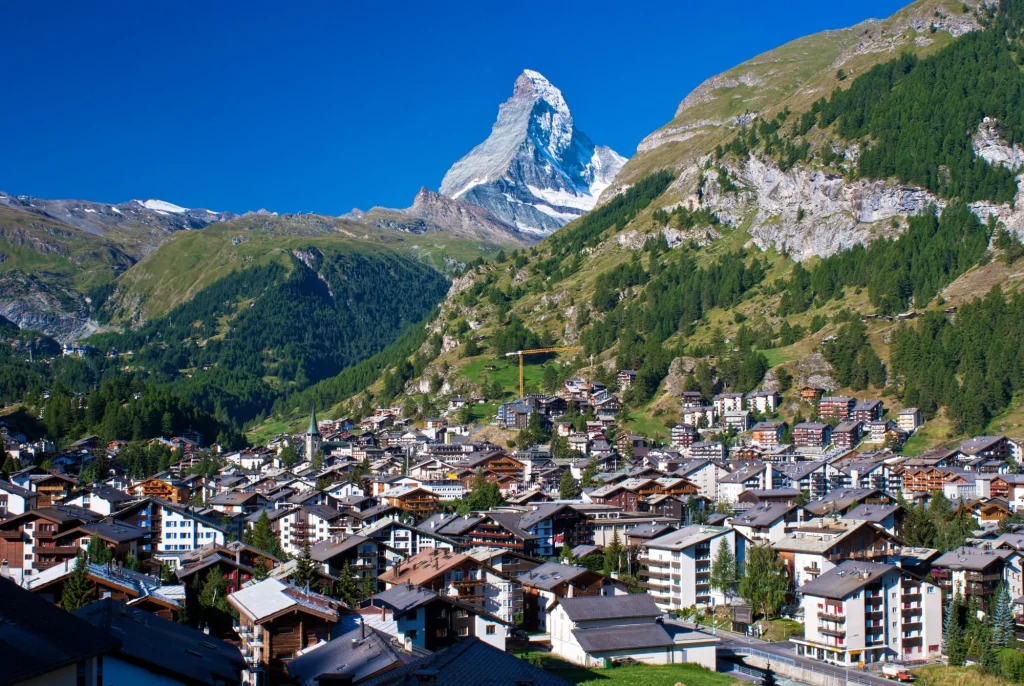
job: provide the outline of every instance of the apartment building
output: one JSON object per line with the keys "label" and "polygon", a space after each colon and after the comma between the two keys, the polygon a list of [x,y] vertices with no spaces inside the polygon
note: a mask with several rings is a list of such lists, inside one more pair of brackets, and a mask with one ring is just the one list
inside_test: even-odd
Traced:
{"label": "apartment building", "polygon": [[816,519],[798,526],[781,539],[771,544],[777,550],[795,589],[799,592],[805,584],[832,570],[844,560],[865,561],[884,561],[899,548],[899,540],[880,526],[865,521]]}
{"label": "apartment building", "polygon": [[712,597],[710,582],[711,564],[721,545],[726,542],[737,557],[741,558],[743,550],[737,553],[737,534],[732,528],[694,525],[678,530],[650,541],[642,547],[642,561],[648,569],[640,574],[645,580],[644,584],[649,594],[663,611],[698,605],[710,605]]}
{"label": "apartment building", "polygon": [[847,560],[801,587],[805,625],[804,638],[793,639],[798,655],[812,659],[853,666],[861,663],[870,664],[885,661],[919,661],[937,658],[941,653],[942,629],[942,594],[935,586],[892,565],[862,561]]}
{"label": "apartment building", "polygon": [[822,396],[818,403],[818,413],[820,417],[844,420],[852,418],[853,409],[856,404],[856,399],[846,396]]}

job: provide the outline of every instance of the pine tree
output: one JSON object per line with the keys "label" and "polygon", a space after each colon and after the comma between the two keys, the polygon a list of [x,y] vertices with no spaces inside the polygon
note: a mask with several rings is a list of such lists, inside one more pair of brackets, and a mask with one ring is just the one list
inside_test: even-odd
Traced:
{"label": "pine tree", "polygon": [[95,586],[93,582],[88,579],[85,554],[79,554],[72,572],[67,578],[64,584],[60,605],[65,611],[73,612],[91,603],[96,599]]}
{"label": "pine tree", "polygon": [[346,562],[343,566],[339,575],[339,579],[336,596],[350,607],[354,607],[358,605],[358,591],[348,563]]}
{"label": "pine tree", "polygon": [[258,556],[253,566],[253,578],[257,581],[265,580],[269,575],[267,559],[262,556]]}
{"label": "pine tree", "polygon": [[1012,615],[1011,600],[1009,590],[1004,584],[1000,584],[991,601],[990,613],[992,633],[992,642],[996,648],[1004,648],[1009,647],[1014,643],[1015,633],[1014,619]]}
{"label": "pine tree", "polygon": [[771,663],[768,662],[764,673],[761,680],[761,686],[777,686],[777,681],[773,671],[771,667]]}
{"label": "pine tree", "polygon": [[311,558],[311,553],[308,538],[303,543],[300,556],[298,557],[295,571],[293,575],[293,580],[296,586],[303,588],[310,587],[317,577],[314,563]]}
{"label": "pine tree", "polygon": [[371,572],[363,577],[361,593],[360,594],[362,600],[366,600],[377,594],[377,581]]}
{"label": "pine tree", "polygon": [[967,655],[974,658],[978,658],[982,651],[983,646],[987,641],[987,636],[985,636],[984,628],[979,618],[980,608],[979,600],[977,595],[971,595],[968,601],[967,607],[965,628],[964,635],[964,650]]}
{"label": "pine tree", "polygon": [[579,488],[577,483],[570,470],[567,470],[562,473],[559,489],[559,497],[563,500],[571,500],[579,497]]}
{"label": "pine tree", "polygon": [[126,554],[124,562],[124,566],[131,571],[140,571],[141,566],[138,560],[135,555],[130,552]]}
{"label": "pine tree", "polygon": [[94,535],[90,537],[86,553],[90,562],[100,565],[107,565],[113,558],[113,553],[111,549],[107,547],[104,541],[97,536]]}
{"label": "pine tree", "polygon": [[711,568],[710,584],[713,589],[722,592],[726,597],[737,582],[737,569],[736,560],[727,541],[723,540],[719,547]]}
{"label": "pine tree", "polygon": [[604,553],[605,557],[604,572],[610,574],[619,571],[621,566],[621,558],[624,551],[624,547],[622,543],[616,527],[613,527],[613,535],[611,540],[605,547]]}
{"label": "pine tree", "polygon": [[280,559],[283,558],[283,551],[279,540],[271,528],[269,517],[265,509],[260,515],[252,529],[247,534],[247,543]]}
{"label": "pine tree", "polygon": [[966,647],[964,639],[964,627],[962,618],[964,610],[964,600],[958,588],[950,604],[944,628],[944,639],[945,649],[949,666],[963,666],[966,658]]}

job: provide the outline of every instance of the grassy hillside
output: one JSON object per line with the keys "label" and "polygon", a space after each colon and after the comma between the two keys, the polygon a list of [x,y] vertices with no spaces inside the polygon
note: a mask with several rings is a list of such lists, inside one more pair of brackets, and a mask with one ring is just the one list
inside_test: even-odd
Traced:
{"label": "grassy hillside", "polygon": [[212,225],[201,231],[179,233],[139,263],[122,277],[108,303],[106,315],[114,323],[138,321],[164,314],[231,272],[247,267],[277,263],[289,268],[292,250],[311,246],[334,252],[352,251],[367,254],[398,253],[417,260],[443,273],[451,273],[457,264],[496,254],[499,248],[493,245],[454,237],[443,233],[420,235],[369,229],[362,225],[345,220],[314,215],[288,215],[283,217],[252,215],[229,222]]}
{"label": "grassy hillside", "polygon": [[[639,369],[642,383],[627,395],[622,427],[660,438],[679,420],[678,393],[685,388],[699,388],[708,396],[720,390],[782,389],[785,400],[781,416],[789,421],[808,417],[813,408],[801,405],[795,390],[802,382],[824,384],[833,392],[883,398],[893,411],[922,393],[921,382],[899,376],[908,363],[893,361],[894,341],[917,322],[894,317],[908,308],[915,316],[965,306],[997,284],[1008,294],[1017,290],[1024,271],[1004,225],[985,222],[984,208],[961,206],[952,185],[935,186],[952,204],[934,222],[927,218],[935,195],[901,205],[899,180],[881,178],[875,187],[857,175],[856,154],[843,161],[842,148],[874,144],[867,131],[805,113],[835,92],[860,87],[856,98],[909,110],[934,69],[971,69],[944,49],[991,21],[974,3],[922,0],[885,20],[797,40],[709,80],[684,100],[674,119],[645,140],[599,208],[531,249],[513,252],[505,262],[476,267],[447,298],[429,331],[446,342],[421,373],[403,377],[406,392],[423,393],[428,378],[440,379],[445,389],[431,402],[436,406],[449,393],[484,392],[495,402],[517,395],[518,376],[499,356],[520,321],[533,341],[585,345],[586,352],[527,362],[527,392],[540,392],[567,375],[581,373],[611,382],[617,368]],[[814,189],[828,181],[839,189],[816,198],[838,216],[849,213],[844,199],[891,193],[898,208],[889,216],[847,219],[841,243],[793,260],[787,251],[752,239],[755,224],[760,236],[798,224],[811,244],[835,231],[824,214],[803,222],[803,208],[778,204],[777,191],[802,182]],[[990,390],[982,413],[967,419],[959,396],[969,389],[927,387],[924,394],[940,403],[929,411],[930,423],[906,449],[912,453],[956,440],[966,430],[1016,431],[1021,399]],[[915,91],[883,99],[885,88],[865,89],[873,67],[898,58],[904,52],[923,58],[942,54],[943,60],[909,62]],[[769,167],[777,186],[751,187],[750,167]],[[392,402],[395,390],[378,383],[368,389],[381,402]],[[333,409],[353,413],[370,401],[363,394]],[[1004,203],[996,213],[1016,225],[1015,207]],[[928,113],[934,127],[948,124],[940,107]],[[1007,388],[1015,388],[1014,372],[999,371]],[[833,99],[844,112],[854,111],[849,99]],[[956,416],[948,418],[943,402],[956,402]],[[742,146],[715,151],[742,137]],[[991,50],[1016,50],[987,41]],[[787,163],[784,155],[803,150]]]}

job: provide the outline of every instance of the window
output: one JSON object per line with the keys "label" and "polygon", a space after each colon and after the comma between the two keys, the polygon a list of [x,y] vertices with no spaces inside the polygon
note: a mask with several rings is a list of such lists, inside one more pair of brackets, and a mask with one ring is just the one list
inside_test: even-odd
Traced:
{"label": "window", "polygon": [[33,559],[33,555],[29,553],[30,554],[25,554],[25,560],[31,560]]}
{"label": "window", "polygon": [[929,594],[933,594],[935,591],[935,587],[933,586],[929,586],[927,592]]}
{"label": "window", "polygon": [[489,625],[486,625],[486,634],[489,635],[493,635],[496,633],[496,629],[495,625],[491,624],[487,624]]}
{"label": "window", "polygon": [[469,631],[468,627],[460,627],[458,632],[458,636],[465,637],[469,635]]}
{"label": "window", "polygon": [[406,631],[406,638],[407,638],[411,640],[415,640],[417,638],[418,634],[416,629],[411,629]]}

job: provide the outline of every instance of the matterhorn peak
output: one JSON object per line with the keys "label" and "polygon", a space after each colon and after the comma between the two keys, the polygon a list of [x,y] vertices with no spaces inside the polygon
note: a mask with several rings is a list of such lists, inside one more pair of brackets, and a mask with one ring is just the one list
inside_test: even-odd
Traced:
{"label": "matterhorn peak", "polygon": [[626,160],[609,148],[596,145],[578,128],[562,92],[539,72],[527,68],[515,80],[512,97],[500,105],[497,119],[488,138],[455,164],[444,177],[440,191],[444,195],[484,207],[499,219],[523,231],[546,235],[594,207],[600,192],[607,187]]}

